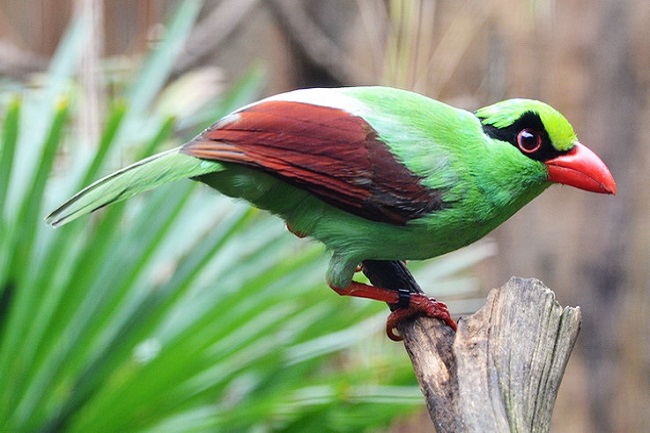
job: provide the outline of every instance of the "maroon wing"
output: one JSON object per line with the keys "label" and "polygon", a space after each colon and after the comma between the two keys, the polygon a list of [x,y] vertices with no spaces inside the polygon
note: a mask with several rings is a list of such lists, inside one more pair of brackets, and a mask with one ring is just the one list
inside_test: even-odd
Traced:
{"label": "maroon wing", "polygon": [[308,191],[328,203],[353,214],[375,221],[400,225],[436,210],[442,207],[441,191],[430,189],[421,184],[421,180],[393,156],[386,144],[379,140],[373,128],[361,118],[340,109],[290,101],[263,101],[227,117],[209,128],[182,148],[182,152],[203,159],[240,163],[260,169]]}

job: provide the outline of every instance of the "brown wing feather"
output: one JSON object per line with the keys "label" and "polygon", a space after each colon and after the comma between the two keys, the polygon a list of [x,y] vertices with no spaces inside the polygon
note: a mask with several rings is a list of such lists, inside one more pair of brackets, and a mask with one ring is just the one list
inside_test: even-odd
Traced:
{"label": "brown wing feather", "polygon": [[416,176],[395,158],[370,125],[361,118],[339,109],[289,101],[266,101],[251,106],[215,124],[182,148],[183,152],[202,159],[235,162],[259,168],[300,187],[338,208],[374,221],[402,224],[436,210],[442,207],[441,192],[425,187]]}

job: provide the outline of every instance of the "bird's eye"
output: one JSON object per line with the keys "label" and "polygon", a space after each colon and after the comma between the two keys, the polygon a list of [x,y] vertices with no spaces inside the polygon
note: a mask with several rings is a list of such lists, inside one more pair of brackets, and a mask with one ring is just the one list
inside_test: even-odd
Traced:
{"label": "bird's eye", "polygon": [[521,151],[525,153],[532,153],[536,151],[540,148],[542,143],[542,139],[541,135],[538,131],[531,129],[523,129],[518,133],[517,138],[517,144]]}

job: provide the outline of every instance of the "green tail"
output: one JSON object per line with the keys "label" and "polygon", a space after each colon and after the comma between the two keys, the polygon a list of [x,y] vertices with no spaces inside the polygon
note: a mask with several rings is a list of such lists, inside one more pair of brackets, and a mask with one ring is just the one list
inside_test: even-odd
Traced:
{"label": "green tail", "polygon": [[179,152],[179,147],[149,157],[111,174],[93,183],[76,194],[65,203],[46,217],[45,222],[55,227],[65,224],[81,216],[113,203],[129,198],[163,184],[198,176],[213,172],[220,171],[223,167],[220,163],[202,160]]}

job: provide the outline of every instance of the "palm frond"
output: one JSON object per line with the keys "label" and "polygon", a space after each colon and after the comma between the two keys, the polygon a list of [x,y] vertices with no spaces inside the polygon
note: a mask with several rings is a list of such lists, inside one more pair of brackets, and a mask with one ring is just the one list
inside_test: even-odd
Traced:
{"label": "palm frond", "polygon": [[[43,215],[62,199],[115,167],[116,155],[133,160],[158,150],[180,132],[189,137],[225,113],[258,95],[264,73],[257,67],[227,90],[215,104],[180,114],[156,109],[156,97],[171,78],[172,61],[198,14],[198,2],[184,1],[169,22],[167,36],[146,60],[130,86],[112,102],[96,149],[91,155],[76,146],[79,137],[68,121],[75,116],[74,64],[81,52],[86,26],[81,17],[70,26],[41,89],[25,89],[21,97],[3,98],[0,161],[0,431],[140,432],[239,431],[372,431],[388,425],[393,418],[423,405],[405,353],[383,337],[385,307],[375,303],[344,299],[328,291],[324,283],[324,251],[314,244],[292,238],[277,219],[184,181],[164,187],[53,231],[42,222]],[[455,263],[460,270],[486,254],[476,252]],[[449,275],[432,270],[433,279]]]}

